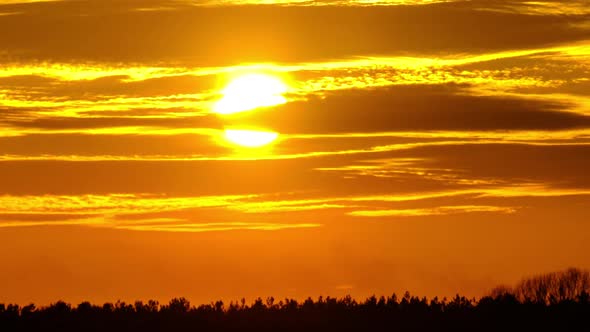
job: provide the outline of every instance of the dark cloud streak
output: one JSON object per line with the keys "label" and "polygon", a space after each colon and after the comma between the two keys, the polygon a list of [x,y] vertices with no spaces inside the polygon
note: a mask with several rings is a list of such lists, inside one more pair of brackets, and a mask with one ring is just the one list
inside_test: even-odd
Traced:
{"label": "dark cloud streak", "polygon": [[392,88],[365,90],[349,90],[326,94],[325,98],[313,97],[304,102],[295,102],[263,111],[236,115],[235,121],[272,126],[282,133],[343,133],[436,130],[558,130],[590,127],[590,117],[568,111],[569,102],[546,101],[526,98],[493,96],[474,96],[454,86],[397,86]]}
{"label": "dark cloud streak", "polygon": [[[364,7],[341,7],[331,6],[309,7],[257,6],[203,7],[179,6],[172,10],[136,11],[137,2],[117,2],[111,6],[92,1],[64,1],[22,5],[6,6],[5,10],[25,12],[21,15],[0,16],[0,46],[13,57],[26,61],[36,59],[72,62],[95,61],[156,63],[166,61],[189,63],[195,65],[219,65],[263,61],[307,61],[364,55],[421,54],[439,54],[465,52],[476,53],[519,48],[529,48],[590,38],[590,32],[582,27],[573,29],[573,25],[588,21],[588,15],[566,16],[549,15],[545,16],[479,11],[477,3],[465,2],[420,6]],[[159,2],[148,2],[153,7],[165,7],[171,2],[165,1]]]}

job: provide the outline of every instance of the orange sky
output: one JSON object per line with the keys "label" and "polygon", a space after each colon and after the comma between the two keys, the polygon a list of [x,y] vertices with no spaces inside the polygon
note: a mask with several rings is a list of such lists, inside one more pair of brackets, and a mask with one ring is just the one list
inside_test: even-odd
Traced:
{"label": "orange sky", "polygon": [[36,1],[0,0],[0,244],[0,302],[106,301],[187,297],[196,303],[272,295],[276,297],[357,296],[410,292],[428,296],[481,295],[497,284],[512,283],[524,276],[570,267],[590,268],[590,78],[590,8],[585,1],[411,1],[220,1],[122,0]]}

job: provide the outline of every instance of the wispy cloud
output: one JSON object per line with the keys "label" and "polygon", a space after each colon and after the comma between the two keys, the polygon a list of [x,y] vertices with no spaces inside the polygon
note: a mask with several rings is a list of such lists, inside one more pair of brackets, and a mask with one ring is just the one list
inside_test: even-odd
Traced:
{"label": "wispy cloud", "polygon": [[492,2],[488,1],[479,1],[481,7],[480,10],[493,11],[511,13],[523,13],[533,15],[585,15],[590,13],[590,11],[585,0],[570,0],[566,1],[562,0],[525,1],[504,0],[506,1],[496,1]]}
{"label": "wispy cloud", "polygon": [[250,223],[244,222],[222,222],[220,223],[208,223],[204,224],[186,223],[168,224],[164,223],[160,224],[138,225],[119,225],[114,227],[117,229],[139,231],[187,232],[192,233],[223,231],[250,230],[251,231],[273,231],[293,229],[304,229],[321,227],[321,224],[313,223],[260,223],[254,222]]}
{"label": "wispy cloud", "polygon": [[63,195],[23,196],[14,196],[6,195],[0,196],[0,212],[13,214],[18,213],[30,214],[35,213],[49,214],[54,213],[85,214],[92,213],[110,215],[117,214],[158,212],[179,210],[186,209],[227,206],[240,199],[252,197],[248,195],[241,195],[190,197],[168,197],[160,195],[146,194],[112,194],[110,195],[83,195],[79,196]]}
{"label": "wispy cloud", "polygon": [[302,6],[385,6],[408,5],[423,5],[459,1],[461,0],[326,0],[322,1],[310,0],[207,0],[203,1],[185,0],[184,2],[196,5],[207,6],[248,5],[279,5]]}
{"label": "wispy cloud", "polygon": [[465,205],[463,206],[441,206],[433,208],[417,209],[375,210],[368,210],[354,211],[347,213],[352,216],[367,217],[405,217],[428,216],[444,215],[462,213],[483,212],[506,213],[515,213],[518,208],[510,207],[489,206],[475,205]]}
{"label": "wispy cloud", "polygon": [[130,221],[115,219],[105,216],[101,217],[84,218],[59,221],[4,221],[0,222],[0,228],[31,227],[48,227],[71,226],[79,226],[133,231],[174,232],[193,233],[212,232],[246,230],[253,231],[276,231],[280,230],[314,228],[321,227],[321,224],[311,223],[271,223],[249,222],[227,222],[205,223],[192,222],[182,219],[167,218],[149,219],[134,219]]}
{"label": "wispy cloud", "polygon": [[[52,119],[119,119],[118,129],[114,129],[105,122],[105,128],[81,129],[77,132],[94,133],[133,133],[146,130],[145,126],[134,126],[130,121],[138,119],[191,119],[211,115],[211,108],[217,97],[215,79],[242,72],[264,70],[292,77],[287,99],[291,102],[304,102],[309,98],[354,90],[381,89],[399,86],[437,86],[452,85],[462,87],[452,93],[475,96],[491,96],[554,104],[562,103],[565,111],[588,116],[590,107],[589,95],[584,95],[585,78],[590,71],[590,64],[586,60],[590,52],[587,43],[582,43],[535,49],[507,51],[476,55],[459,54],[442,57],[363,57],[339,61],[292,64],[260,64],[226,67],[193,67],[97,64],[15,63],[0,67],[0,108],[11,111],[0,117],[0,123],[9,121],[12,125],[2,124],[5,129],[0,136],[13,136],[33,133],[32,129],[26,125],[33,121]],[[178,123],[173,126],[164,124],[147,130],[174,133],[191,130],[187,128],[179,128]],[[545,67],[533,66],[539,60],[546,61]],[[572,65],[577,66],[576,73],[569,70]],[[37,132],[44,130],[51,132],[51,128],[38,128]],[[542,68],[552,67],[551,71]]]}
{"label": "wispy cloud", "polygon": [[[160,197],[153,195],[122,194],[66,196],[45,195],[39,196],[0,196],[0,214],[6,219],[0,223],[0,227],[58,226],[72,225],[135,230],[157,230],[198,232],[203,231],[236,229],[267,230],[318,227],[319,223],[299,222],[277,223],[273,222],[247,221],[254,215],[290,212],[320,211],[342,211],[335,214],[342,216],[346,214],[357,217],[416,216],[485,212],[506,213],[517,213],[518,207],[474,204],[449,205],[414,208],[400,206],[393,209],[378,208],[385,203],[403,203],[422,202],[426,204],[436,204],[436,200],[454,197],[457,201],[472,202],[477,199],[516,197],[557,197],[590,195],[590,190],[554,188],[541,185],[528,185],[449,190],[417,193],[404,193],[381,195],[330,197],[311,199],[289,199],[273,200],[271,196],[242,195],[234,196],[169,197]],[[243,214],[232,217],[246,221],[221,221],[211,222],[191,220],[184,217],[172,216],[182,211],[194,213],[200,209],[216,210],[221,213],[238,212]],[[46,220],[50,216],[54,216],[53,220]]]}

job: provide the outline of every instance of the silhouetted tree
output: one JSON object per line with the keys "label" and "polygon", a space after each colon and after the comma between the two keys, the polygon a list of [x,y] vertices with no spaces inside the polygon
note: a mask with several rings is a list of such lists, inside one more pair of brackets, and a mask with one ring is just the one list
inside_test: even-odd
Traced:
{"label": "silhouetted tree", "polygon": [[559,303],[567,300],[574,301],[580,297],[584,293],[590,292],[590,273],[576,268],[570,268],[565,271],[545,274],[530,278],[525,279],[518,283],[514,290],[514,295],[521,301],[525,302],[550,304],[551,303]]}
{"label": "silhouetted tree", "polygon": [[162,310],[167,311],[169,311],[177,313],[185,313],[189,312],[190,308],[190,303],[186,298],[182,297],[180,298],[175,298],[171,299],[168,305],[163,307]]}
{"label": "silhouetted tree", "polygon": [[144,332],[161,331],[234,331],[255,332],[374,331],[567,331],[577,328],[581,331],[589,330],[590,304],[589,279],[588,272],[577,269],[569,269],[522,280],[513,288],[502,286],[494,288],[488,295],[477,300],[458,295],[449,300],[435,297],[430,300],[406,292],[400,301],[395,293],[388,297],[372,296],[363,301],[358,301],[348,296],[339,299],[321,296],[316,300],[309,298],[302,302],[288,298],[277,302],[274,297],[258,298],[249,306],[244,299],[238,302],[232,302],[226,307],[222,301],[217,301],[195,307],[185,298],[173,298],[168,304],[160,306],[157,301],[127,303],[120,301],[97,306],[85,301],[74,307],[62,301],[40,308],[32,304],[22,307],[15,304],[0,304],[0,331],[58,331],[62,332],[93,331],[140,331]]}

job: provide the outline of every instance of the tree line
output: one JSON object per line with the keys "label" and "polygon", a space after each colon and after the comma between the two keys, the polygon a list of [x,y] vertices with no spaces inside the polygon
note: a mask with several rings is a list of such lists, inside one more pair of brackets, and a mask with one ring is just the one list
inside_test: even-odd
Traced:
{"label": "tree line", "polygon": [[380,297],[372,296],[360,302],[349,296],[341,298],[322,297],[300,301],[293,299],[259,298],[248,304],[244,299],[226,304],[220,301],[194,306],[186,298],[174,298],[164,305],[155,301],[127,303],[121,301],[99,305],[83,302],[75,306],[59,301],[47,306],[37,308],[34,304],[23,306],[12,304],[0,304],[0,331],[231,331],[449,331],[590,331],[590,275],[588,271],[572,268],[563,271],[546,274],[524,279],[513,287],[500,286],[493,289],[489,294],[478,299],[458,295],[449,299],[436,297],[429,299],[412,295],[408,292],[399,297],[395,294]]}

